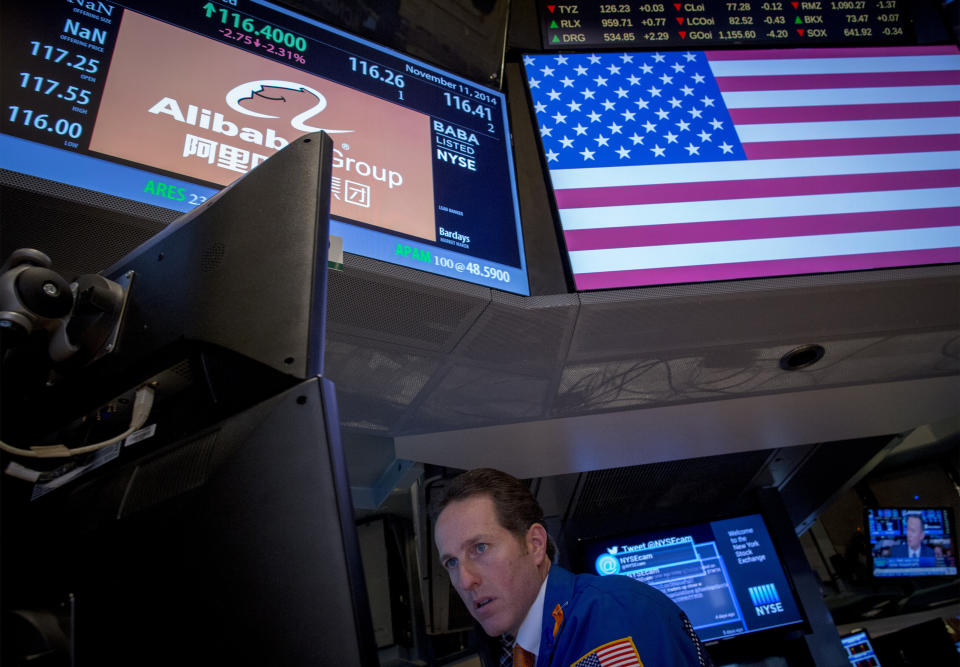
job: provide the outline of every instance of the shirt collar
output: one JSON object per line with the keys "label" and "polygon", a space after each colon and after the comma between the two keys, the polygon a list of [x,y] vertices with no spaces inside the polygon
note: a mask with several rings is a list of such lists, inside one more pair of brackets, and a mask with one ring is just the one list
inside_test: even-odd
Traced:
{"label": "shirt collar", "polygon": [[542,632],[543,612],[548,575],[542,583],[537,597],[527,613],[517,633],[516,643],[534,655],[538,654]]}

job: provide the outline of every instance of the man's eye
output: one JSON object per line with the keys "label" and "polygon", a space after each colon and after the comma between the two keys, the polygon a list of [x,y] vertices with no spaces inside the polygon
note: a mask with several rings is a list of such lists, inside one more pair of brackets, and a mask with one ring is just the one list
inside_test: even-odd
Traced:
{"label": "man's eye", "polygon": [[457,567],[458,563],[457,559],[455,558],[451,558],[446,561],[445,560],[444,567],[447,569],[452,569]]}
{"label": "man's eye", "polygon": [[487,549],[488,545],[484,543],[478,543],[480,544],[476,544],[474,548],[476,553],[480,554],[484,553]]}

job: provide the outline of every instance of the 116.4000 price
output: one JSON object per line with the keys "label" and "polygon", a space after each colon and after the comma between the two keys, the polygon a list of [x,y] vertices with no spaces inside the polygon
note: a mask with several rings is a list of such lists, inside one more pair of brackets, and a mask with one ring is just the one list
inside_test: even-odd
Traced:
{"label": "116.4000 price", "polygon": [[22,109],[17,106],[9,106],[9,122],[14,123],[19,122],[26,126],[75,139],[80,137],[83,132],[83,127],[81,123],[61,118],[53,120],[49,119],[49,114],[36,112],[30,109]]}

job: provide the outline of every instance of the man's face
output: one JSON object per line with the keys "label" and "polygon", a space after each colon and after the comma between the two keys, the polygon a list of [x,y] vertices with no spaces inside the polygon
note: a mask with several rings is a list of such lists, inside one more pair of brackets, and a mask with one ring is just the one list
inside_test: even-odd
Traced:
{"label": "man's face", "polygon": [[910,516],[907,521],[906,533],[908,546],[913,550],[918,549],[924,536],[924,531],[922,521],[919,517],[914,516]]}
{"label": "man's face", "polygon": [[545,558],[545,543],[540,543],[538,531],[544,530],[537,524],[531,527],[523,541],[501,526],[497,518],[493,501],[489,496],[480,495],[453,502],[444,508],[437,520],[435,534],[440,560],[449,574],[452,583],[472,615],[491,637],[508,632],[515,635],[527,612],[537,596],[542,581],[538,568]]}

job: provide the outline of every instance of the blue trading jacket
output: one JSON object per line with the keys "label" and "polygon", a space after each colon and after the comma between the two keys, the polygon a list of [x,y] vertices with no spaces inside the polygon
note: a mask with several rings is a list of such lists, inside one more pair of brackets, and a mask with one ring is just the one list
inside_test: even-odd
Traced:
{"label": "blue trading jacket", "polygon": [[[587,667],[608,664],[632,655],[630,642],[635,646],[637,663],[627,660],[627,664],[640,664],[644,667],[662,667],[703,666],[712,664],[708,655],[697,638],[685,614],[665,595],[654,588],[624,576],[575,575],[555,565],[550,568],[545,597],[542,631],[537,667]],[[619,650],[617,655],[604,654],[603,647]]]}

